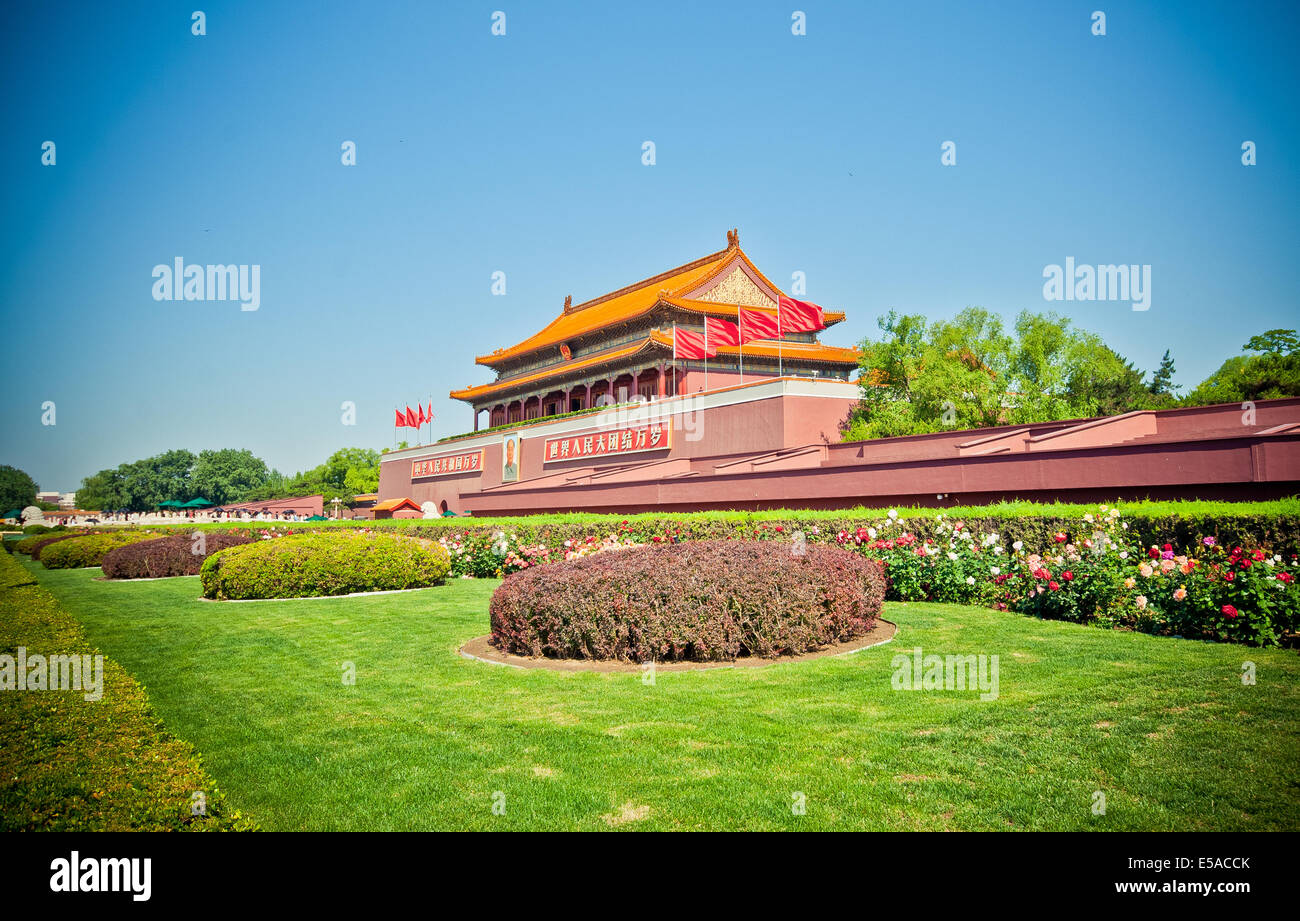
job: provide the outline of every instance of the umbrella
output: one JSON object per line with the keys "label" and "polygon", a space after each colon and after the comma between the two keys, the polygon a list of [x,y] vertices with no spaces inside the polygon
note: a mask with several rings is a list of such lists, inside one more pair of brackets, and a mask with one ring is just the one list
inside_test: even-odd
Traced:
{"label": "umbrella", "polygon": [[176,500],[165,500],[158,503],[157,502],[157,506],[161,508],[164,507],[180,507],[181,503]]}
{"label": "umbrella", "polygon": [[21,515],[21,511],[18,509],[14,509],[14,510],[7,512],[2,516],[5,518],[19,518]]}
{"label": "umbrella", "polygon": [[201,497],[197,497],[179,505],[180,508],[198,508],[211,506],[215,504]]}
{"label": "umbrella", "polygon": [[329,520],[326,516],[314,514],[305,519],[307,521],[325,521]]}

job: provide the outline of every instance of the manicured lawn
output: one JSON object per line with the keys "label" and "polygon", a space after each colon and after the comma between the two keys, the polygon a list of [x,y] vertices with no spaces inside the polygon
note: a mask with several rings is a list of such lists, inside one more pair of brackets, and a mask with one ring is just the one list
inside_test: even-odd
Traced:
{"label": "manicured lawn", "polygon": [[[463,659],[457,646],[487,631],[487,603],[496,581],[460,581],[417,592],[358,599],[241,603],[200,602],[197,577],[120,585],[94,581],[99,570],[47,571],[28,563],[99,645],[141,681],[168,728],[196,746],[230,803],[270,830],[305,829],[1107,829],[1300,829],[1300,658],[1293,652],[1191,642],[1040,621],[989,610],[932,604],[887,605],[887,617],[901,625],[895,642],[846,657],[745,669],[659,674],[651,686],[637,674],[574,674],[517,670]],[[1000,655],[1000,697],[985,703],[976,691],[894,691],[890,658],[918,646],[928,653]],[[1244,687],[1239,677],[1245,660],[1256,662],[1258,684]],[[344,661],[356,663],[356,685],[341,681]],[[1097,790],[1106,794],[1106,815],[1090,811]],[[806,815],[792,814],[794,793],[806,796]],[[504,793],[505,815],[493,815],[493,795]]]}

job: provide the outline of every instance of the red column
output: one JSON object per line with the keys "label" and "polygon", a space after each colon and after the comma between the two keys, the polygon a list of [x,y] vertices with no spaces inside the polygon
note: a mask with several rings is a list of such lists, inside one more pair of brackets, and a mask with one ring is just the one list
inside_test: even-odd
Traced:
{"label": "red column", "polygon": [[474,421],[473,430],[477,431],[479,427],[479,420],[480,408],[476,406],[474,408]]}
{"label": "red column", "polygon": [[663,362],[660,362],[657,367],[657,395],[659,399],[663,399],[666,395],[665,388],[665,367]]}

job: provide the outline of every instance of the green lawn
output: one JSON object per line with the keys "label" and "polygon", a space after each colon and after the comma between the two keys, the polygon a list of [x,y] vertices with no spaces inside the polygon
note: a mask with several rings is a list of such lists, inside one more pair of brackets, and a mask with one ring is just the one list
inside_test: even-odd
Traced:
{"label": "green lawn", "polygon": [[[101,648],[141,681],[168,728],[195,746],[231,804],[268,829],[959,829],[1300,829],[1300,658],[1293,652],[1191,642],[1046,622],[989,610],[932,604],[888,604],[886,616],[901,626],[894,642],[847,657],[742,669],[659,674],[651,686],[637,674],[596,675],[517,670],[464,659],[455,650],[485,630],[493,581],[456,581],[442,587],[374,598],[242,603],[200,603],[197,577],[128,584],[94,581],[99,570],[49,571],[28,563]],[[1000,698],[984,703],[977,692],[892,690],[890,659],[919,645],[927,653],[999,654]],[[1257,685],[1244,687],[1239,677],[1245,660],[1257,663]],[[1092,815],[1093,792],[1106,794],[1106,815]],[[341,681],[343,662],[356,663],[356,685]],[[806,815],[793,815],[794,793],[806,796]],[[505,815],[493,814],[493,796],[505,796]]]}

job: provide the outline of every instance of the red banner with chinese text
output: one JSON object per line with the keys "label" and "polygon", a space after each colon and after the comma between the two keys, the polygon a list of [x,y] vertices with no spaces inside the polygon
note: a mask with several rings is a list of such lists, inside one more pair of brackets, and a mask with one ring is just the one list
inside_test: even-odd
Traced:
{"label": "red banner with chinese text", "polygon": [[544,453],[544,463],[548,463],[578,459],[597,459],[647,451],[665,450],[671,447],[671,421],[664,420],[651,423],[546,439]]}
{"label": "red banner with chinese text", "polygon": [[413,461],[411,473],[412,479],[465,473],[482,473],[484,449]]}

